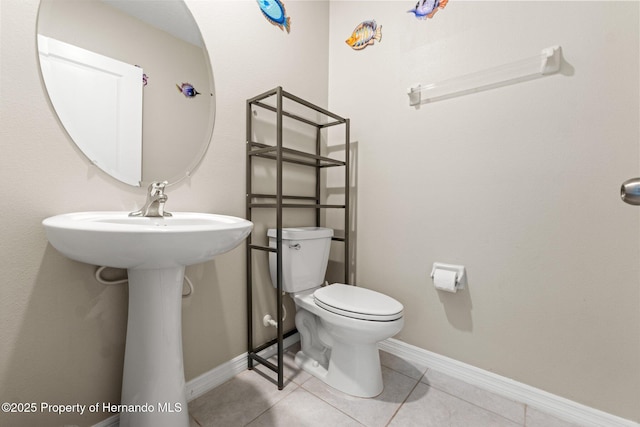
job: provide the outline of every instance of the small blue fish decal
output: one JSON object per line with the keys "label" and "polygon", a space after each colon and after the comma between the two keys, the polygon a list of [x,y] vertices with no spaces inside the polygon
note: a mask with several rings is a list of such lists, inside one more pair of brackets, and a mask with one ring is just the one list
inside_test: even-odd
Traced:
{"label": "small blue fish decal", "polygon": [[345,42],[355,50],[360,50],[370,45],[374,44],[374,40],[380,42],[382,37],[382,26],[378,26],[375,20],[371,20],[369,21],[364,21],[357,26],[350,37]]}
{"label": "small blue fish decal", "polygon": [[414,13],[415,17],[422,20],[433,17],[437,11],[444,8],[448,2],[448,0],[419,0],[416,4],[414,9],[407,11],[409,13]]}
{"label": "small blue fish decal", "polygon": [[195,96],[201,94],[189,83],[182,83],[182,85],[178,85],[176,84],[178,91],[182,93],[185,97],[190,98],[194,98]]}
{"label": "small blue fish decal", "polygon": [[267,20],[272,24],[276,26],[280,27],[281,30],[286,30],[288,34],[290,31],[290,17],[286,17],[286,11],[283,3],[279,0],[257,0],[261,11]]}

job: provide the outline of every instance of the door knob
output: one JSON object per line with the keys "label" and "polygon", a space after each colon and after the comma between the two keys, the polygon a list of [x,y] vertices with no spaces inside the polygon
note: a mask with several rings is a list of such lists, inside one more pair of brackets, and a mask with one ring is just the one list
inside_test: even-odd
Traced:
{"label": "door knob", "polygon": [[633,178],[624,182],[621,187],[621,197],[624,202],[633,205],[640,205],[640,178]]}

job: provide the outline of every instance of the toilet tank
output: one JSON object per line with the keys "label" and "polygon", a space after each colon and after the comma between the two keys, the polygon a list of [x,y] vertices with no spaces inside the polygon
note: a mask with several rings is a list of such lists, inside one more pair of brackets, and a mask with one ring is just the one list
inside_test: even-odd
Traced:
{"label": "toilet tank", "polygon": [[[282,290],[286,292],[299,292],[317,287],[323,283],[327,267],[333,230],[328,228],[316,227],[299,227],[295,228],[282,228]],[[272,284],[276,288],[276,269],[277,257],[275,252],[269,252],[269,267]],[[276,229],[269,229],[267,234],[269,238],[269,246],[276,249],[277,242]]]}

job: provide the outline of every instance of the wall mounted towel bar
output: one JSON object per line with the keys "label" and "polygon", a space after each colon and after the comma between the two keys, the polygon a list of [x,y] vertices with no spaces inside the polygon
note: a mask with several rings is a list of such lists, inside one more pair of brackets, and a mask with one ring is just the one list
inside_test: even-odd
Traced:
{"label": "wall mounted towel bar", "polygon": [[408,89],[408,93],[410,106],[415,106],[454,97],[491,89],[557,73],[560,69],[561,63],[561,46],[553,46],[543,49],[540,54],[529,58],[476,72],[449,79],[439,82],[415,86]]}

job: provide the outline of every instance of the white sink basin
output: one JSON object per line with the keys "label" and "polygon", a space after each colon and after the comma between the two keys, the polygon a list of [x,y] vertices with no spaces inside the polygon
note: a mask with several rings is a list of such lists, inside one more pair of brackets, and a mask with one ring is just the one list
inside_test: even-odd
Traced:
{"label": "white sink basin", "polygon": [[173,213],[173,217],[129,217],[128,212],[108,211],[106,212],[82,212],[59,215],[47,218],[43,222],[49,242],[61,253],[74,260],[96,265],[132,269],[164,268],[190,265],[210,260],[216,255],[229,251],[241,243],[249,234],[253,226],[251,222],[244,219],[229,216],[210,214],[182,212]]}
{"label": "white sink basin", "polygon": [[[251,232],[253,225],[250,221],[229,216],[195,213],[173,213],[173,217],[129,217],[127,212],[83,212],[53,216],[42,221],[51,245],[71,259],[91,264],[128,269],[129,303],[121,404],[134,409],[121,411],[119,425],[123,427],[189,427],[189,421],[186,397],[182,347],[181,324],[182,292],[185,266],[211,260],[214,256],[230,250],[239,245]],[[212,286],[223,285],[214,282]]]}

